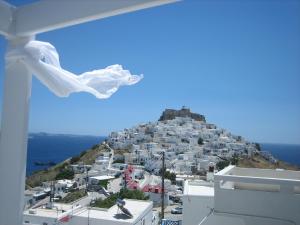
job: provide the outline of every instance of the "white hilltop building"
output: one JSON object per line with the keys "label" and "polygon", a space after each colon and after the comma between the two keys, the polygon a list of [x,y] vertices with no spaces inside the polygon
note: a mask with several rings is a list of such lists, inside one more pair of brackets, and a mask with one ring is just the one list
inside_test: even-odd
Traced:
{"label": "white hilltop building", "polygon": [[183,202],[183,225],[283,225],[300,225],[300,171],[276,170],[269,169],[241,168],[233,166],[229,166],[214,175],[214,184],[201,181],[186,181],[185,184]]}

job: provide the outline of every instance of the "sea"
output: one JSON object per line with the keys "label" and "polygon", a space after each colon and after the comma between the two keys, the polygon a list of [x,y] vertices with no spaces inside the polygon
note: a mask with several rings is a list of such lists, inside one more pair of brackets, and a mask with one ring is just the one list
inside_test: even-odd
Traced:
{"label": "sea", "polygon": [[277,144],[265,143],[261,143],[260,145],[262,150],[270,152],[276,159],[287,162],[291,164],[296,165],[300,167],[300,145],[290,144]]}
{"label": "sea", "polygon": [[[92,147],[93,145],[101,143],[107,137],[95,136],[76,135],[58,134],[37,133],[29,135],[28,143],[27,160],[27,169],[26,174],[29,175],[36,171],[45,169],[51,166],[47,163],[58,163],[68,158],[79,154],[83,151],[88,149]],[[274,157],[280,160],[285,161],[291,164],[298,165],[300,168],[300,145],[279,144],[261,143],[261,149],[265,151],[269,151]],[[49,165],[42,165],[47,164]]]}
{"label": "sea", "polygon": [[88,149],[97,144],[101,143],[106,137],[96,136],[77,135],[59,134],[37,133],[33,134],[29,134],[28,142],[27,155],[27,167],[26,174],[29,175],[36,171],[45,169],[52,165],[63,161],[68,158],[79,154],[83,151]]}

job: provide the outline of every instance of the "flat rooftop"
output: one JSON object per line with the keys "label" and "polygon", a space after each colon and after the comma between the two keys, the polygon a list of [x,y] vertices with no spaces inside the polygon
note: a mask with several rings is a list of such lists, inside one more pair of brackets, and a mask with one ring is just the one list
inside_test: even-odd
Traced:
{"label": "flat rooftop", "polygon": [[195,196],[202,196],[213,197],[214,195],[214,188],[213,183],[208,182],[200,180],[192,181],[188,180],[185,182],[184,191],[184,195]]}
{"label": "flat rooftop", "polygon": [[[72,205],[68,204],[54,203],[54,207],[52,209],[48,209],[44,207],[40,207],[35,209],[31,209],[24,211],[24,215],[31,216],[44,217],[56,219],[61,217],[69,212],[77,217],[86,217],[98,219],[100,221],[112,221],[118,224],[117,222],[128,223],[133,224],[139,219],[150,211],[152,211],[152,207],[153,203],[151,201],[147,201],[128,199],[124,199],[126,203],[124,207],[129,210],[129,212],[133,215],[132,219],[122,213],[122,211],[115,205],[108,209],[94,208],[81,207],[76,210],[74,208],[74,215],[72,212]],[[105,224],[105,222],[102,223]]]}
{"label": "flat rooftop", "polygon": [[57,203],[53,203],[53,207],[52,209],[48,209],[44,206],[38,207],[39,208],[25,210],[23,213],[24,215],[37,216],[43,217],[56,218],[61,215],[64,213],[62,212],[68,211],[72,209],[72,205],[68,204]]}
{"label": "flat rooftop", "polygon": [[130,218],[123,214],[121,210],[115,205],[108,209],[103,209],[91,208],[88,213],[88,210],[84,210],[80,212],[78,212],[76,216],[82,217],[86,217],[95,218],[101,220],[108,221],[106,220],[117,222],[128,223],[132,224],[142,216],[144,216],[147,212],[152,210],[152,204],[154,204],[150,201],[135,200],[129,199],[124,199],[126,203],[124,207],[129,210],[129,211],[133,216],[134,217]]}
{"label": "flat rooftop", "polygon": [[218,177],[218,175],[223,176],[221,175],[228,176],[236,176],[245,177],[266,178],[277,179],[286,180],[291,180],[300,181],[300,171],[296,171],[279,169],[269,169],[249,168],[244,168],[232,166],[228,166],[216,174]]}
{"label": "flat rooftop", "polygon": [[104,180],[108,180],[116,178],[113,176],[106,175],[102,175],[100,176],[95,176],[89,178],[94,179],[101,181]]}

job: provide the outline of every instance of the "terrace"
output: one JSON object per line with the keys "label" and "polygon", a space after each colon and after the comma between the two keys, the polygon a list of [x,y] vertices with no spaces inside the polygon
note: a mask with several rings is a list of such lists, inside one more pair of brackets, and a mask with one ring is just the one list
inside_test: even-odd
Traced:
{"label": "terrace", "polygon": [[274,220],[281,221],[281,223],[296,224],[300,223],[300,171],[295,171],[266,169],[244,168],[239,168],[234,166],[230,166],[214,175],[215,188],[214,209],[215,214],[224,214],[241,217],[246,216],[254,218],[268,218]]}

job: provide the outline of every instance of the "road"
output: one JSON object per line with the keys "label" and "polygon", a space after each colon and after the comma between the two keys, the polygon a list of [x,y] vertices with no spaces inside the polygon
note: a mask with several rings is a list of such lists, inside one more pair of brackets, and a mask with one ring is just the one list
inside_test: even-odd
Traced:
{"label": "road", "polygon": [[112,169],[112,166],[114,158],[114,150],[112,148],[111,149],[109,145],[105,143],[105,145],[108,149],[109,147],[110,153],[110,157],[109,161],[108,170]]}
{"label": "road", "polygon": [[[181,220],[183,219],[183,215],[181,214],[171,214],[171,210],[174,208],[175,208],[182,205],[177,204],[174,204],[174,205],[167,206],[165,209],[164,218],[167,219],[173,220],[178,221],[176,220]],[[159,207],[154,207],[156,208],[152,208],[156,211],[161,212],[161,208]]]}

